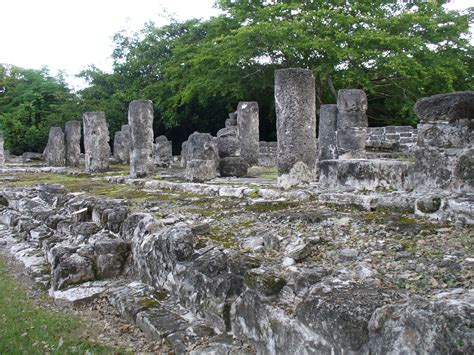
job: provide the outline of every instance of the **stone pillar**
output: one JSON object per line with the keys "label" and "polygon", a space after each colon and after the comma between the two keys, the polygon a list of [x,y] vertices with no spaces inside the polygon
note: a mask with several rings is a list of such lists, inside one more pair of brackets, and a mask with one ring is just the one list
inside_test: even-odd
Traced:
{"label": "stone pillar", "polygon": [[86,172],[105,172],[109,167],[110,148],[108,143],[109,141],[109,133],[104,112],[87,112],[83,114],[83,124],[85,157],[85,168]]}
{"label": "stone pillar", "polygon": [[66,162],[66,166],[79,166],[80,154],[81,127],[81,121],[68,121],[65,125],[65,140]]}
{"label": "stone pillar", "polygon": [[49,133],[48,142],[46,147],[44,151],[44,156],[46,161],[48,165],[53,166],[65,166],[65,140],[63,130],[59,127],[51,127]]}
{"label": "stone pillar", "polygon": [[339,159],[362,159],[366,158],[365,147],[367,136],[367,132],[368,122],[366,114],[367,106],[367,97],[364,91],[356,89],[349,89],[345,90],[339,90],[337,101],[337,147]]}
{"label": "stone pillar", "polygon": [[172,158],[172,142],[168,140],[166,136],[162,135],[156,138],[155,141],[154,152],[155,150],[155,164],[160,164],[169,162]]}
{"label": "stone pillar", "polygon": [[465,91],[437,95],[420,99],[416,104],[414,110],[420,120],[418,128],[418,140],[415,152],[416,160],[413,175],[415,189],[420,190],[432,191],[439,188],[444,191],[465,192],[470,193],[474,192],[474,91]]}
{"label": "stone pillar", "polygon": [[143,177],[152,175],[154,171],[154,161],[153,152],[154,148],[153,141],[153,103],[149,100],[135,100],[129,103],[128,118],[131,134],[130,170],[131,177]]}
{"label": "stone pillar", "polygon": [[131,133],[130,126],[127,124],[121,126],[121,130],[123,139],[123,155],[124,153],[123,159],[124,163],[130,163],[130,156],[131,146],[130,148],[131,140]]}
{"label": "stone pillar", "polygon": [[333,104],[327,105],[322,105],[320,109],[319,126],[319,135],[318,139],[319,153],[319,160],[330,160],[338,158],[337,145],[337,105]]}
{"label": "stone pillar", "polygon": [[186,178],[191,181],[200,182],[213,179],[217,176],[217,170],[219,166],[219,162],[218,149],[214,137],[207,133],[195,132],[189,136],[182,152],[183,157],[186,164]]}
{"label": "stone pillar", "polygon": [[247,163],[250,166],[258,164],[259,140],[259,111],[257,102],[239,102],[237,111],[237,115],[238,137],[240,141],[241,150],[240,155]]}
{"label": "stone pillar", "polygon": [[278,160],[279,186],[288,187],[302,183],[306,183],[314,180],[316,175],[317,148],[316,141],[316,119],[315,86],[314,78],[311,70],[292,68],[275,71],[275,97],[277,124]]}
{"label": "stone pillar", "polygon": [[4,136],[2,131],[0,131],[0,166],[2,166],[5,164],[5,160],[4,143]]}
{"label": "stone pillar", "polygon": [[114,136],[113,147],[113,155],[116,160],[119,164],[125,164],[126,160],[124,148],[124,143],[123,132],[121,131],[117,131]]}

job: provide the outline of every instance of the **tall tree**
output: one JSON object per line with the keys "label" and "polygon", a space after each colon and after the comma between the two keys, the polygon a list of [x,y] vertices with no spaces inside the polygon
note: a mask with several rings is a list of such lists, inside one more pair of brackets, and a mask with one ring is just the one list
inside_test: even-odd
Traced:
{"label": "tall tree", "polygon": [[5,137],[5,148],[10,150],[11,154],[20,154],[26,151],[42,152],[47,142],[49,127],[56,125],[60,125],[66,121],[79,118],[79,106],[76,96],[70,90],[61,74],[55,77],[51,76],[46,67],[40,70],[25,69],[9,65],[0,65],[0,129],[4,131]]}

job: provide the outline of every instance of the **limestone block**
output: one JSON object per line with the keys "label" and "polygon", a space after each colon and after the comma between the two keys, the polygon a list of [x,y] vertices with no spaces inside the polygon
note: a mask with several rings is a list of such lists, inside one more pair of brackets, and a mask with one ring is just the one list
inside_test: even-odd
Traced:
{"label": "limestone block", "polygon": [[80,150],[81,132],[81,121],[68,121],[65,125],[65,160],[66,166],[78,166],[79,164],[81,149]]}
{"label": "limestone block", "polygon": [[131,137],[130,172],[131,177],[143,177],[152,175],[154,171],[154,165],[153,126],[153,103],[149,100],[135,100],[129,103],[128,118],[128,122],[130,127]]}
{"label": "limestone block", "polygon": [[317,154],[316,135],[316,117],[315,94],[315,84],[313,75],[311,70],[290,68],[292,69],[283,69],[275,71],[275,98],[277,122],[278,158],[278,171],[280,175],[284,174],[288,174],[296,163],[300,162],[313,171],[316,167]]}
{"label": "limestone block", "polygon": [[44,152],[45,159],[48,165],[53,166],[65,166],[66,161],[65,140],[63,130],[59,127],[51,127],[49,133],[48,142]]}
{"label": "limestone block", "polygon": [[461,92],[456,92],[436,95],[420,99],[415,105],[414,110],[420,119],[421,123],[444,121],[453,122],[462,119],[474,120],[474,91],[463,91]]}
{"label": "limestone block", "polygon": [[217,172],[216,161],[212,160],[192,159],[192,160],[187,161],[186,170],[186,177],[189,181],[198,182],[202,182],[206,181],[211,180],[217,176]]}
{"label": "limestone block", "polygon": [[241,157],[226,157],[219,160],[219,167],[220,175],[224,177],[231,176],[241,177],[246,175],[248,170],[249,166],[245,160]]}
{"label": "limestone block", "polygon": [[319,151],[319,160],[337,159],[338,155],[337,148],[337,105],[322,105],[320,109],[319,128],[319,135],[318,139]]}
{"label": "limestone block", "polygon": [[85,151],[85,170],[88,172],[103,172],[107,170],[109,166],[110,148],[109,143],[109,133],[104,112],[87,112],[83,114],[84,145]]}
{"label": "limestone block", "polygon": [[257,102],[239,102],[238,106],[237,115],[238,136],[240,143],[240,154],[250,166],[258,164],[259,138],[259,111]]}

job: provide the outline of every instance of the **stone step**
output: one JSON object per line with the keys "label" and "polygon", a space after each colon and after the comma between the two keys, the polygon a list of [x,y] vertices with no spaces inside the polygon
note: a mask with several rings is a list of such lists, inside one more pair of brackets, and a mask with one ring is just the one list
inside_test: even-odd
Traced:
{"label": "stone step", "polygon": [[138,282],[132,283],[112,289],[107,292],[107,297],[109,301],[125,319],[135,324],[152,339],[165,340],[174,351],[179,354],[185,353],[202,354],[240,354],[253,353],[249,347],[234,340],[231,335],[223,334],[218,334],[214,328],[208,325],[173,300],[166,291],[156,289],[148,285]]}

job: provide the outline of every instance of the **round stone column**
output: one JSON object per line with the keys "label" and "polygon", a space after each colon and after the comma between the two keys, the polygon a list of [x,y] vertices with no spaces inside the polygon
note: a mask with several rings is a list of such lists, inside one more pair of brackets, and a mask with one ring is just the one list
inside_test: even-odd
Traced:
{"label": "round stone column", "polygon": [[135,100],[129,103],[128,117],[128,121],[130,128],[131,137],[130,144],[130,173],[132,177],[143,177],[152,175],[154,172],[154,160],[153,127],[153,105],[151,100]]}

